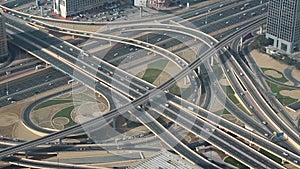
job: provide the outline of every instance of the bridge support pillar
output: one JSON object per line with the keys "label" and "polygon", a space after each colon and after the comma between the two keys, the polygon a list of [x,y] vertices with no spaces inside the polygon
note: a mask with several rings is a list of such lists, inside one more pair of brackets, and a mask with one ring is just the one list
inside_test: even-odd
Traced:
{"label": "bridge support pillar", "polygon": [[214,58],[215,57],[211,56],[211,66],[213,66],[214,62]]}
{"label": "bridge support pillar", "polygon": [[259,28],[259,34],[262,35],[263,33],[263,26],[262,24]]}
{"label": "bridge support pillar", "polygon": [[25,153],[25,158],[28,159],[28,154],[26,150]]}
{"label": "bridge support pillar", "polygon": [[243,37],[241,37],[240,40],[240,48],[243,44]]}
{"label": "bridge support pillar", "polygon": [[113,120],[112,125],[114,130],[115,128],[116,130],[116,117],[114,117]]}
{"label": "bridge support pillar", "polygon": [[201,72],[200,67],[199,65],[197,68],[197,72],[199,76]]}
{"label": "bridge support pillar", "polygon": [[59,144],[62,144],[62,138],[59,138]]}

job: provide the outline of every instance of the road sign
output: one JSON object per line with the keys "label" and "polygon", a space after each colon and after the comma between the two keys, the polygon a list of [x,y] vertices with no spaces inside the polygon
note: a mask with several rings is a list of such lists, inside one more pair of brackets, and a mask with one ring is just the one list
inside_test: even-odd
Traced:
{"label": "road sign", "polygon": [[146,7],[147,1],[148,0],[134,0],[134,6],[139,6]]}

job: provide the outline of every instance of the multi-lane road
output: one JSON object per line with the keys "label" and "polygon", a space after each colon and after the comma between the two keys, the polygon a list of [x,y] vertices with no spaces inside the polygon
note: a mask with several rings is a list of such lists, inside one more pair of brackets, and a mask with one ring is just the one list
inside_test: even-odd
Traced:
{"label": "multi-lane road", "polygon": [[[189,70],[188,69],[194,70],[204,59],[204,57],[200,57],[189,65],[180,73],[173,78],[175,79],[171,79],[164,84],[157,88],[163,91],[164,91],[173,83],[177,80],[187,75]],[[213,50],[218,50],[220,49],[235,37],[237,37],[250,30],[258,26],[258,25],[264,23],[262,22],[258,22],[260,23],[255,25],[250,26],[250,28],[251,29],[239,28],[241,30],[234,32],[238,35],[232,36],[232,35],[226,38],[219,43],[217,43],[214,47],[216,48]],[[138,92],[134,91],[133,91],[130,89],[125,89],[131,91],[130,94],[134,94],[133,95],[129,97],[136,98],[140,98],[135,100],[130,104],[133,104],[135,106],[143,105],[142,103],[146,101],[147,99],[147,94],[148,96],[150,92],[142,91],[138,91],[146,94],[142,96],[139,96]],[[211,49],[206,52],[202,56],[208,57],[209,56],[210,57],[216,52]],[[126,111],[130,109],[129,105],[128,104],[123,107],[125,109],[120,109]],[[154,90],[150,93],[153,94],[159,94]],[[117,86],[119,87],[114,87],[120,91],[120,87],[122,86]],[[87,68],[82,67],[86,65],[82,65],[80,69],[85,69]],[[106,77],[104,76],[100,78],[102,79]],[[91,69],[86,72],[93,70]],[[182,124],[180,124],[184,126],[186,125]],[[61,51],[60,56],[62,53]],[[28,36],[25,37],[28,38]],[[214,43],[215,42],[211,43],[214,44]],[[81,64],[80,62],[79,66]],[[108,81],[110,80],[108,79],[107,79]]]}

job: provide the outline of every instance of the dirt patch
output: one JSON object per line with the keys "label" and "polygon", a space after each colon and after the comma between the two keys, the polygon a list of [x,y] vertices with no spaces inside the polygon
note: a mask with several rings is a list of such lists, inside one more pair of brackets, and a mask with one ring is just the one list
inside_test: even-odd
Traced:
{"label": "dirt patch", "polygon": [[271,76],[275,78],[282,78],[283,77],[282,74],[279,73],[279,72],[272,70],[268,70],[264,72],[266,75]]}
{"label": "dirt patch", "polygon": [[71,93],[67,93],[65,94],[61,95],[56,99],[68,99],[72,96]]}
{"label": "dirt patch", "polygon": [[[249,53],[252,55],[256,62],[260,67],[271,68],[276,70],[280,72],[281,72],[285,71],[283,70],[289,67],[289,65],[284,64],[279,62],[279,61],[274,59],[268,55],[260,52],[256,50],[254,50]],[[300,81],[300,70],[294,69],[292,71],[292,76],[299,81]]]}
{"label": "dirt patch", "polygon": [[279,93],[284,96],[290,97],[293,98],[300,100],[300,90],[291,90],[293,91],[285,90],[281,90]]}
{"label": "dirt patch", "polygon": [[72,90],[72,94],[75,95],[73,94],[78,94],[83,93],[88,91],[88,88],[84,86],[82,87],[81,87],[75,90]]}
{"label": "dirt patch", "polygon": [[[178,72],[176,71],[181,69],[179,69],[174,67],[174,63],[172,68],[169,67],[169,62],[166,67],[166,69],[164,69],[153,83],[156,87],[157,86],[163,83],[168,80],[172,77]],[[184,79],[177,81],[177,83],[175,83],[179,86],[177,87],[184,88],[188,88],[190,85],[190,80],[188,79],[182,80]],[[168,73],[173,72],[170,74]]]}
{"label": "dirt patch", "polygon": [[[20,118],[22,113],[27,105],[30,103],[31,103],[32,99],[27,99],[29,100],[20,101],[14,104],[13,104],[0,108],[0,117],[1,122],[0,129],[0,135],[2,135],[10,137],[19,136],[17,137],[23,139],[22,135],[21,137],[22,132],[20,132],[17,131],[21,128],[17,127],[15,127],[21,123],[22,123]],[[17,132],[19,133],[17,134],[13,133],[15,132]],[[27,129],[23,129],[21,130],[25,130]],[[37,138],[35,137],[34,137],[32,138]]]}
{"label": "dirt patch", "polygon": [[52,123],[49,121],[44,121],[39,123],[39,127],[44,128],[50,129],[54,129],[56,127],[53,127]]}
{"label": "dirt patch", "polygon": [[225,78],[221,79],[219,81],[222,86],[229,86],[230,85],[227,79]]}
{"label": "dirt patch", "polygon": [[283,72],[288,66],[288,65],[281,63],[278,61],[272,58],[268,55],[263,53],[258,52],[260,51],[254,50],[249,53],[252,55],[256,62],[260,67],[270,68],[280,71],[278,72]]}
{"label": "dirt patch", "polygon": [[[21,120],[21,116],[26,107],[34,101],[51,94],[67,89],[70,86],[61,86],[61,87],[54,89],[44,93],[39,94],[24,100],[16,102],[17,103],[6,106],[0,108],[0,116],[2,121],[10,121],[12,124],[8,126],[1,126],[0,124],[0,135],[11,137],[15,137],[17,138],[30,140],[35,139],[41,136],[45,136],[43,135],[45,134],[33,131],[24,125]],[[8,112],[12,115],[10,116],[5,116]],[[17,119],[14,118],[17,117]],[[11,122],[14,121],[14,123]]]}
{"label": "dirt patch", "polygon": [[289,81],[284,83],[284,84],[291,86],[295,85],[294,84],[293,82]]}
{"label": "dirt patch", "polygon": [[188,62],[190,63],[191,62],[195,60],[196,58],[195,50],[194,52],[192,49],[189,49],[185,50],[179,54],[181,58],[182,58]]}
{"label": "dirt patch", "polygon": [[132,68],[127,70],[127,72],[140,78],[142,78],[143,77],[145,72],[146,72],[147,66],[145,65],[140,65],[142,66],[133,67],[132,65]]}
{"label": "dirt patch", "polygon": [[292,76],[299,81],[300,81],[300,70],[296,69],[293,69],[292,72]]}
{"label": "dirt patch", "polygon": [[15,123],[19,121],[19,117],[15,114],[9,112],[5,112],[7,113],[1,115],[0,122],[0,126],[2,127],[12,125]]}
{"label": "dirt patch", "polygon": [[63,130],[64,129],[64,125],[55,123],[52,123],[53,127],[54,128],[58,130]]}
{"label": "dirt patch", "polygon": [[135,76],[139,78],[143,78],[144,74],[145,74],[146,70],[142,70],[144,71],[141,71],[137,73],[134,74]]}
{"label": "dirt patch", "polygon": [[69,119],[65,117],[57,117],[53,119],[53,124],[56,124],[63,125],[63,126],[69,123]]}
{"label": "dirt patch", "polygon": [[230,114],[223,114],[222,117],[227,120],[236,124],[240,126],[244,126],[244,124],[238,119],[234,116]]}
{"label": "dirt patch", "polygon": [[28,140],[36,139],[44,135],[40,135],[40,133],[36,133],[33,131],[27,129],[22,122],[19,122],[15,124],[12,132],[12,137],[15,138],[20,138]]}
{"label": "dirt patch", "polygon": [[[53,130],[53,126],[51,124],[52,117],[58,112],[63,109],[69,107],[73,105],[73,103],[67,103],[63,104],[59,104],[42,108],[41,109],[35,110],[31,112],[30,117],[33,122],[39,126],[48,128],[52,128]],[[47,124],[49,126],[44,126]]]}
{"label": "dirt patch", "polygon": [[78,123],[87,121],[99,116],[104,115],[104,111],[108,109],[104,108],[106,107],[103,103],[101,104],[96,103],[92,102],[87,103],[83,104],[78,107],[76,107],[75,111],[72,111],[72,113],[71,117],[75,119],[73,120]]}

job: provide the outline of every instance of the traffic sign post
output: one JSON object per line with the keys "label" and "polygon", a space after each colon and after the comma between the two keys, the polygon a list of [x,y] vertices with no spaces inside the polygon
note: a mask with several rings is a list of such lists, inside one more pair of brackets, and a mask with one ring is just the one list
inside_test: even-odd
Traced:
{"label": "traffic sign post", "polygon": [[142,19],[142,9],[144,6],[145,8],[147,4],[147,0],[134,0],[134,6],[140,7],[140,16]]}

